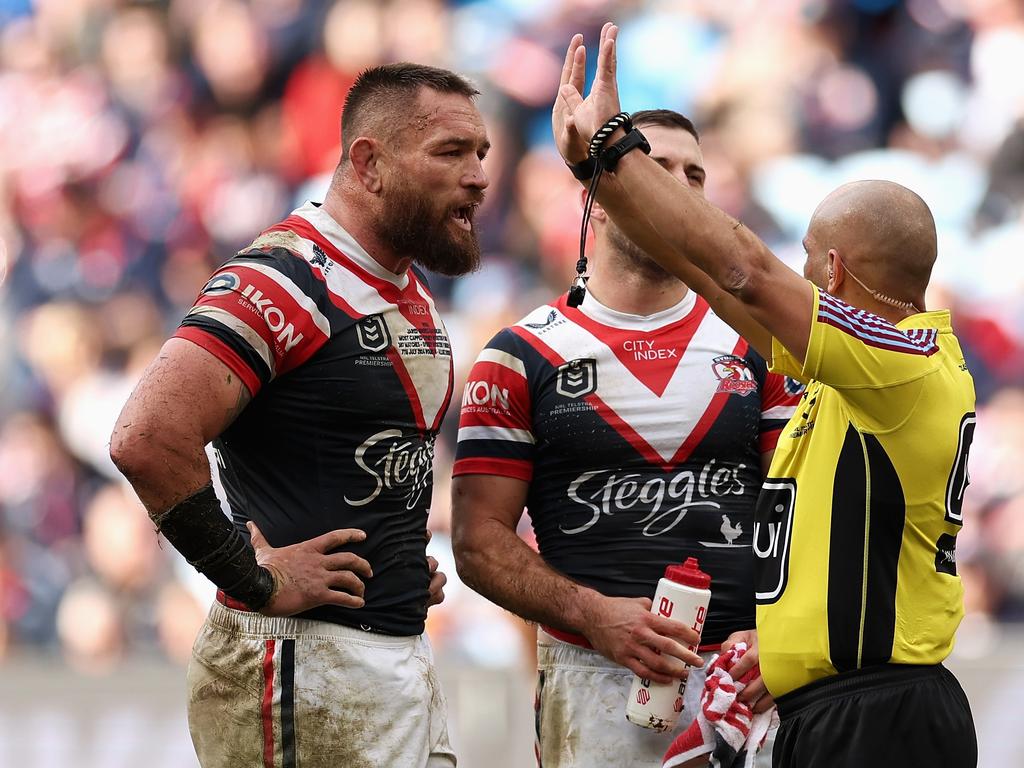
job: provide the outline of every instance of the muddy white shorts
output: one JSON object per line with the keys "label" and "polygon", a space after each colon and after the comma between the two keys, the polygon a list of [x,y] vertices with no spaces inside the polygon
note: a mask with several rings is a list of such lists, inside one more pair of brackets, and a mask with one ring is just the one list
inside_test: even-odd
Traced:
{"label": "muddy white shorts", "polygon": [[396,766],[450,768],[457,764],[447,736],[446,705],[434,668],[431,648],[425,635],[414,637],[390,637],[326,622],[292,618],[275,618],[234,610],[215,601],[196,641],[188,671],[188,721],[193,742],[202,768],[392,768]]}
{"label": "muddy white shorts", "polygon": [[[537,747],[538,765],[544,768],[567,768],[571,766],[591,768],[661,768],[663,756],[675,737],[689,726],[695,718],[705,680],[704,670],[691,669],[684,694],[684,707],[676,727],[671,731],[661,733],[638,726],[626,720],[625,707],[633,676],[631,671],[607,659],[596,651],[556,639],[543,630],[538,628],[538,677],[536,707]],[[756,757],[756,768],[771,768],[770,744],[766,744]],[[715,653],[700,653],[707,663]]]}

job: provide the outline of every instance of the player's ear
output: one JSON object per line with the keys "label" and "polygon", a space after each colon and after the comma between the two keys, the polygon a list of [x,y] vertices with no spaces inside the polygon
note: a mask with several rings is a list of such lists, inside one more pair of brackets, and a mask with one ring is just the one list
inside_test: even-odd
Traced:
{"label": "player's ear", "polygon": [[356,176],[364,188],[372,194],[378,194],[382,188],[382,177],[381,170],[378,166],[380,158],[380,146],[376,140],[366,137],[358,137],[351,145],[349,149],[349,158]]}
{"label": "player's ear", "polygon": [[[608,220],[607,214],[600,205],[600,204],[595,201],[592,207],[591,216],[591,220],[606,223]],[[586,188],[581,188],[579,191],[579,198],[581,210],[585,207],[586,198],[588,193]]]}
{"label": "player's ear", "polygon": [[845,270],[842,259],[838,252],[834,249],[829,249],[827,256],[828,265],[827,268],[827,292],[834,294],[842,284],[845,276]]}

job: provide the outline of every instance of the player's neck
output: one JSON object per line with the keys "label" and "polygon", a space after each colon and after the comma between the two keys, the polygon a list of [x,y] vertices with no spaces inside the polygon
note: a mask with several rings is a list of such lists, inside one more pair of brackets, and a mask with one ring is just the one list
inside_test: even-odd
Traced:
{"label": "player's neck", "polygon": [[685,284],[673,277],[652,277],[630,268],[615,258],[602,258],[602,254],[595,254],[587,289],[600,303],[612,310],[633,315],[648,316],[675,306],[685,297],[689,289]]}
{"label": "player's neck", "polygon": [[320,207],[355,239],[371,257],[386,269],[397,275],[403,275],[412,264],[412,257],[400,257],[384,244],[369,220],[363,213],[362,207],[348,202],[342,194],[331,188]]}

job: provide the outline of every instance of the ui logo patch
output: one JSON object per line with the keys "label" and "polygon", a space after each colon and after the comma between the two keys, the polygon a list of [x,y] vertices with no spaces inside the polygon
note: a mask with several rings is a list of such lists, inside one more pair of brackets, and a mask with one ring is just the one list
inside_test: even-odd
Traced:
{"label": "ui logo patch", "polygon": [[755,596],[757,604],[768,604],[776,602],[785,590],[788,579],[788,564],[797,486],[794,478],[767,478],[764,483],[756,506],[752,548],[757,561],[755,567]]}
{"label": "ui logo patch", "polygon": [[361,347],[370,352],[382,352],[392,345],[392,341],[387,326],[381,314],[375,314],[363,318],[356,326],[357,339]]}
{"label": "ui logo patch", "polygon": [[571,398],[578,398],[594,392],[596,388],[596,359],[577,359],[564,364],[559,367],[557,372],[556,389],[558,393]]}
{"label": "ui logo patch", "polygon": [[234,272],[221,272],[210,279],[202,289],[201,294],[209,296],[223,295],[237,290],[240,284],[240,279]]}
{"label": "ui logo patch", "polygon": [[751,370],[744,359],[734,355],[723,355],[714,358],[712,365],[713,372],[720,381],[716,393],[738,394],[745,397],[757,389],[757,383]]}

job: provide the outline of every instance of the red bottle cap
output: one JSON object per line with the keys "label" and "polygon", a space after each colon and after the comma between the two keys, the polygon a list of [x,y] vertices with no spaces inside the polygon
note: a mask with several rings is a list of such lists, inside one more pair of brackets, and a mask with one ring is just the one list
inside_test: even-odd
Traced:
{"label": "red bottle cap", "polygon": [[676,583],[700,589],[709,589],[711,582],[710,575],[700,570],[698,560],[692,557],[688,557],[684,564],[667,566],[663,577]]}

